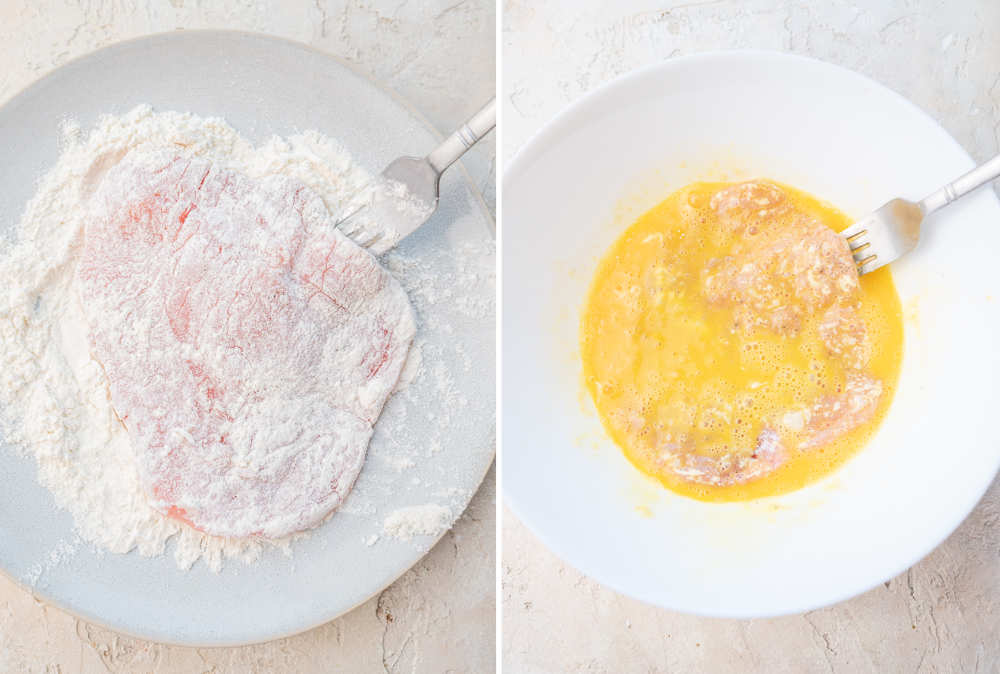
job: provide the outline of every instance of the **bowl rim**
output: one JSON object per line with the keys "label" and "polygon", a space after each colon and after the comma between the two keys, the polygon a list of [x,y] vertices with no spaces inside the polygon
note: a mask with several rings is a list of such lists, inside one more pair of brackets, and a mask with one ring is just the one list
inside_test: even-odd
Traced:
{"label": "bowl rim", "polygon": [[[529,136],[515,152],[504,168],[501,196],[505,199],[508,185],[522,173],[525,167],[547,151],[550,144],[560,138],[598,100],[641,79],[690,67],[736,59],[743,61],[794,63],[851,78],[862,84],[879,90],[920,118],[941,130],[953,146],[965,159],[969,169],[976,165],[968,151],[929,113],[892,88],[852,69],[819,59],[794,53],[764,49],[725,49],[696,52],[639,67],[616,77],[588,91],[560,111]],[[961,526],[981,501],[1000,472],[1000,451],[997,451],[991,471],[984,472],[981,483],[969,491],[965,503],[955,509],[960,515],[952,522],[927,536],[927,545],[914,557],[893,566],[892,572],[866,583],[850,587],[827,600],[810,600],[778,610],[757,611],[747,610],[701,610],[678,606],[641,596],[617,583],[596,578],[567,556],[565,550],[530,517],[507,485],[501,456],[499,471],[504,504],[537,539],[555,556],[581,573],[616,592],[647,604],[699,617],[740,619],[769,618],[800,614],[837,604],[861,595],[907,571],[935,550]],[[1000,200],[991,188],[988,198],[1000,212]],[[500,408],[500,428],[508,420]],[[504,397],[501,391],[497,404],[501,406]],[[503,317],[501,313],[499,328],[503,326]]]}

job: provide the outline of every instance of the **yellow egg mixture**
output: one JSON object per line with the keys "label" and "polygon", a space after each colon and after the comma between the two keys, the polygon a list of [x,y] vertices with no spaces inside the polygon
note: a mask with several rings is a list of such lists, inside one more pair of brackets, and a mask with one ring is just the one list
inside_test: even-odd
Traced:
{"label": "yellow egg mixture", "polygon": [[833,471],[867,441],[888,409],[899,375],[902,350],[902,310],[888,267],[858,278],[846,242],[836,233],[851,223],[843,213],[799,190],[764,179],[740,183],[696,183],[679,190],[639,218],[613,245],[599,264],[585,307],[580,333],[585,382],[607,431],[635,465],[677,493],[708,501],[744,500],[792,491]]}

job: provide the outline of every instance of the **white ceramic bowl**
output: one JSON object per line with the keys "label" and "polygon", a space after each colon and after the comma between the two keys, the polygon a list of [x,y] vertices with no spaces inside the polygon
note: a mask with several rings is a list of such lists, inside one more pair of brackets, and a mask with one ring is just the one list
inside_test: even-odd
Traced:
{"label": "white ceramic bowl", "polygon": [[702,178],[765,176],[802,188],[858,217],[894,196],[918,198],[973,166],[970,157],[936,122],[900,96],[858,74],[821,62],[778,53],[724,52],[677,59],[627,75],[590,94],[557,117],[515,157],[505,175],[503,197],[503,481],[506,503],[554,552],[586,574],[625,594],[676,610],[714,616],[751,617],[799,612],[846,599],[904,571],[946,538],[969,513],[989,485],[1000,463],[1000,444],[992,422],[1000,405],[999,302],[1000,205],[992,191],[984,189],[929,219],[919,249],[891,266],[905,313],[905,349],[899,389],[886,419],[869,444],[834,475],[795,493],[746,503],[708,504],[680,497],[639,474],[603,432],[581,383],[577,338],[580,307],[600,255],[635,217],[684,184]]}

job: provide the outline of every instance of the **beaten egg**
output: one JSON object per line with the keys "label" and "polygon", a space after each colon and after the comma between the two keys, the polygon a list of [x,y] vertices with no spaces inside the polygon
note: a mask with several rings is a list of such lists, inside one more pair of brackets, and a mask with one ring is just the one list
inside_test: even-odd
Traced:
{"label": "beaten egg", "polygon": [[694,183],[670,195],[629,227],[600,260],[583,312],[581,341],[584,381],[606,430],[633,464],[679,494],[707,501],[745,500],[789,492],[829,474],[863,446],[887,412],[897,384],[902,358],[902,311],[888,266],[859,278],[846,242],[837,233],[852,222],[839,210],[795,188],[763,179],[739,183]]}

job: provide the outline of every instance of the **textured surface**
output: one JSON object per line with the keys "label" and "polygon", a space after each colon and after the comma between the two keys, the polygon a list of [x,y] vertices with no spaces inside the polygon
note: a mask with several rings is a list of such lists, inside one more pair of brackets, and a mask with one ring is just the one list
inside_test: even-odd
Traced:
{"label": "textured surface", "polygon": [[[8,579],[0,577],[0,671],[124,672],[255,671],[328,671],[332,665],[344,671],[488,671],[492,668],[494,637],[494,480],[492,471],[467,512],[425,559],[377,597],[340,619],[294,638],[240,649],[186,649],[147,643],[92,626],[38,602]],[[180,28],[226,28],[269,32],[313,45],[341,57],[380,80],[414,103],[437,128],[445,132],[471,114],[494,91],[493,2],[429,2],[414,6],[375,2],[340,2],[250,3],[237,0],[207,4],[184,0],[118,3],[11,2],[0,5],[0,102],[67,60],[118,40]],[[488,205],[493,203],[493,136],[463,161],[476,184],[483,186]]]}
{"label": "textured surface", "polygon": [[332,672],[492,672],[494,660],[494,551],[495,473],[491,470],[467,511],[431,552],[389,588],[343,617],[295,637],[241,648],[199,649],[164,645],[135,639],[80,620],[40,602],[5,577],[0,575],[0,672],[127,673],[185,674],[193,672],[300,672],[306,674]]}
{"label": "textured surface", "polygon": [[[505,513],[502,568],[505,671],[530,673],[571,671],[852,672],[1000,672],[1000,648],[996,640],[1000,595],[1000,484],[996,481],[976,510],[946,542],[908,572],[854,600],[799,616],[749,621],[703,619],[657,609],[605,589],[551,555],[509,511]],[[989,28],[1000,23],[1000,6],[988,0],[971,0],[960,7],[945,2],[911,1],[800,3],[771,0],[688,2],[560,2],[540,3],[507,0],[504,4],[503,122],[505,162],[550,118],[587,91],[629,70],[676,55],[715,49],[760,48],[790,51],[831,61],[869,75],[905,95],[933,115],[981,162],[997,153],[1000,140],[1000,83],[996,71],[1000,48]]]}

